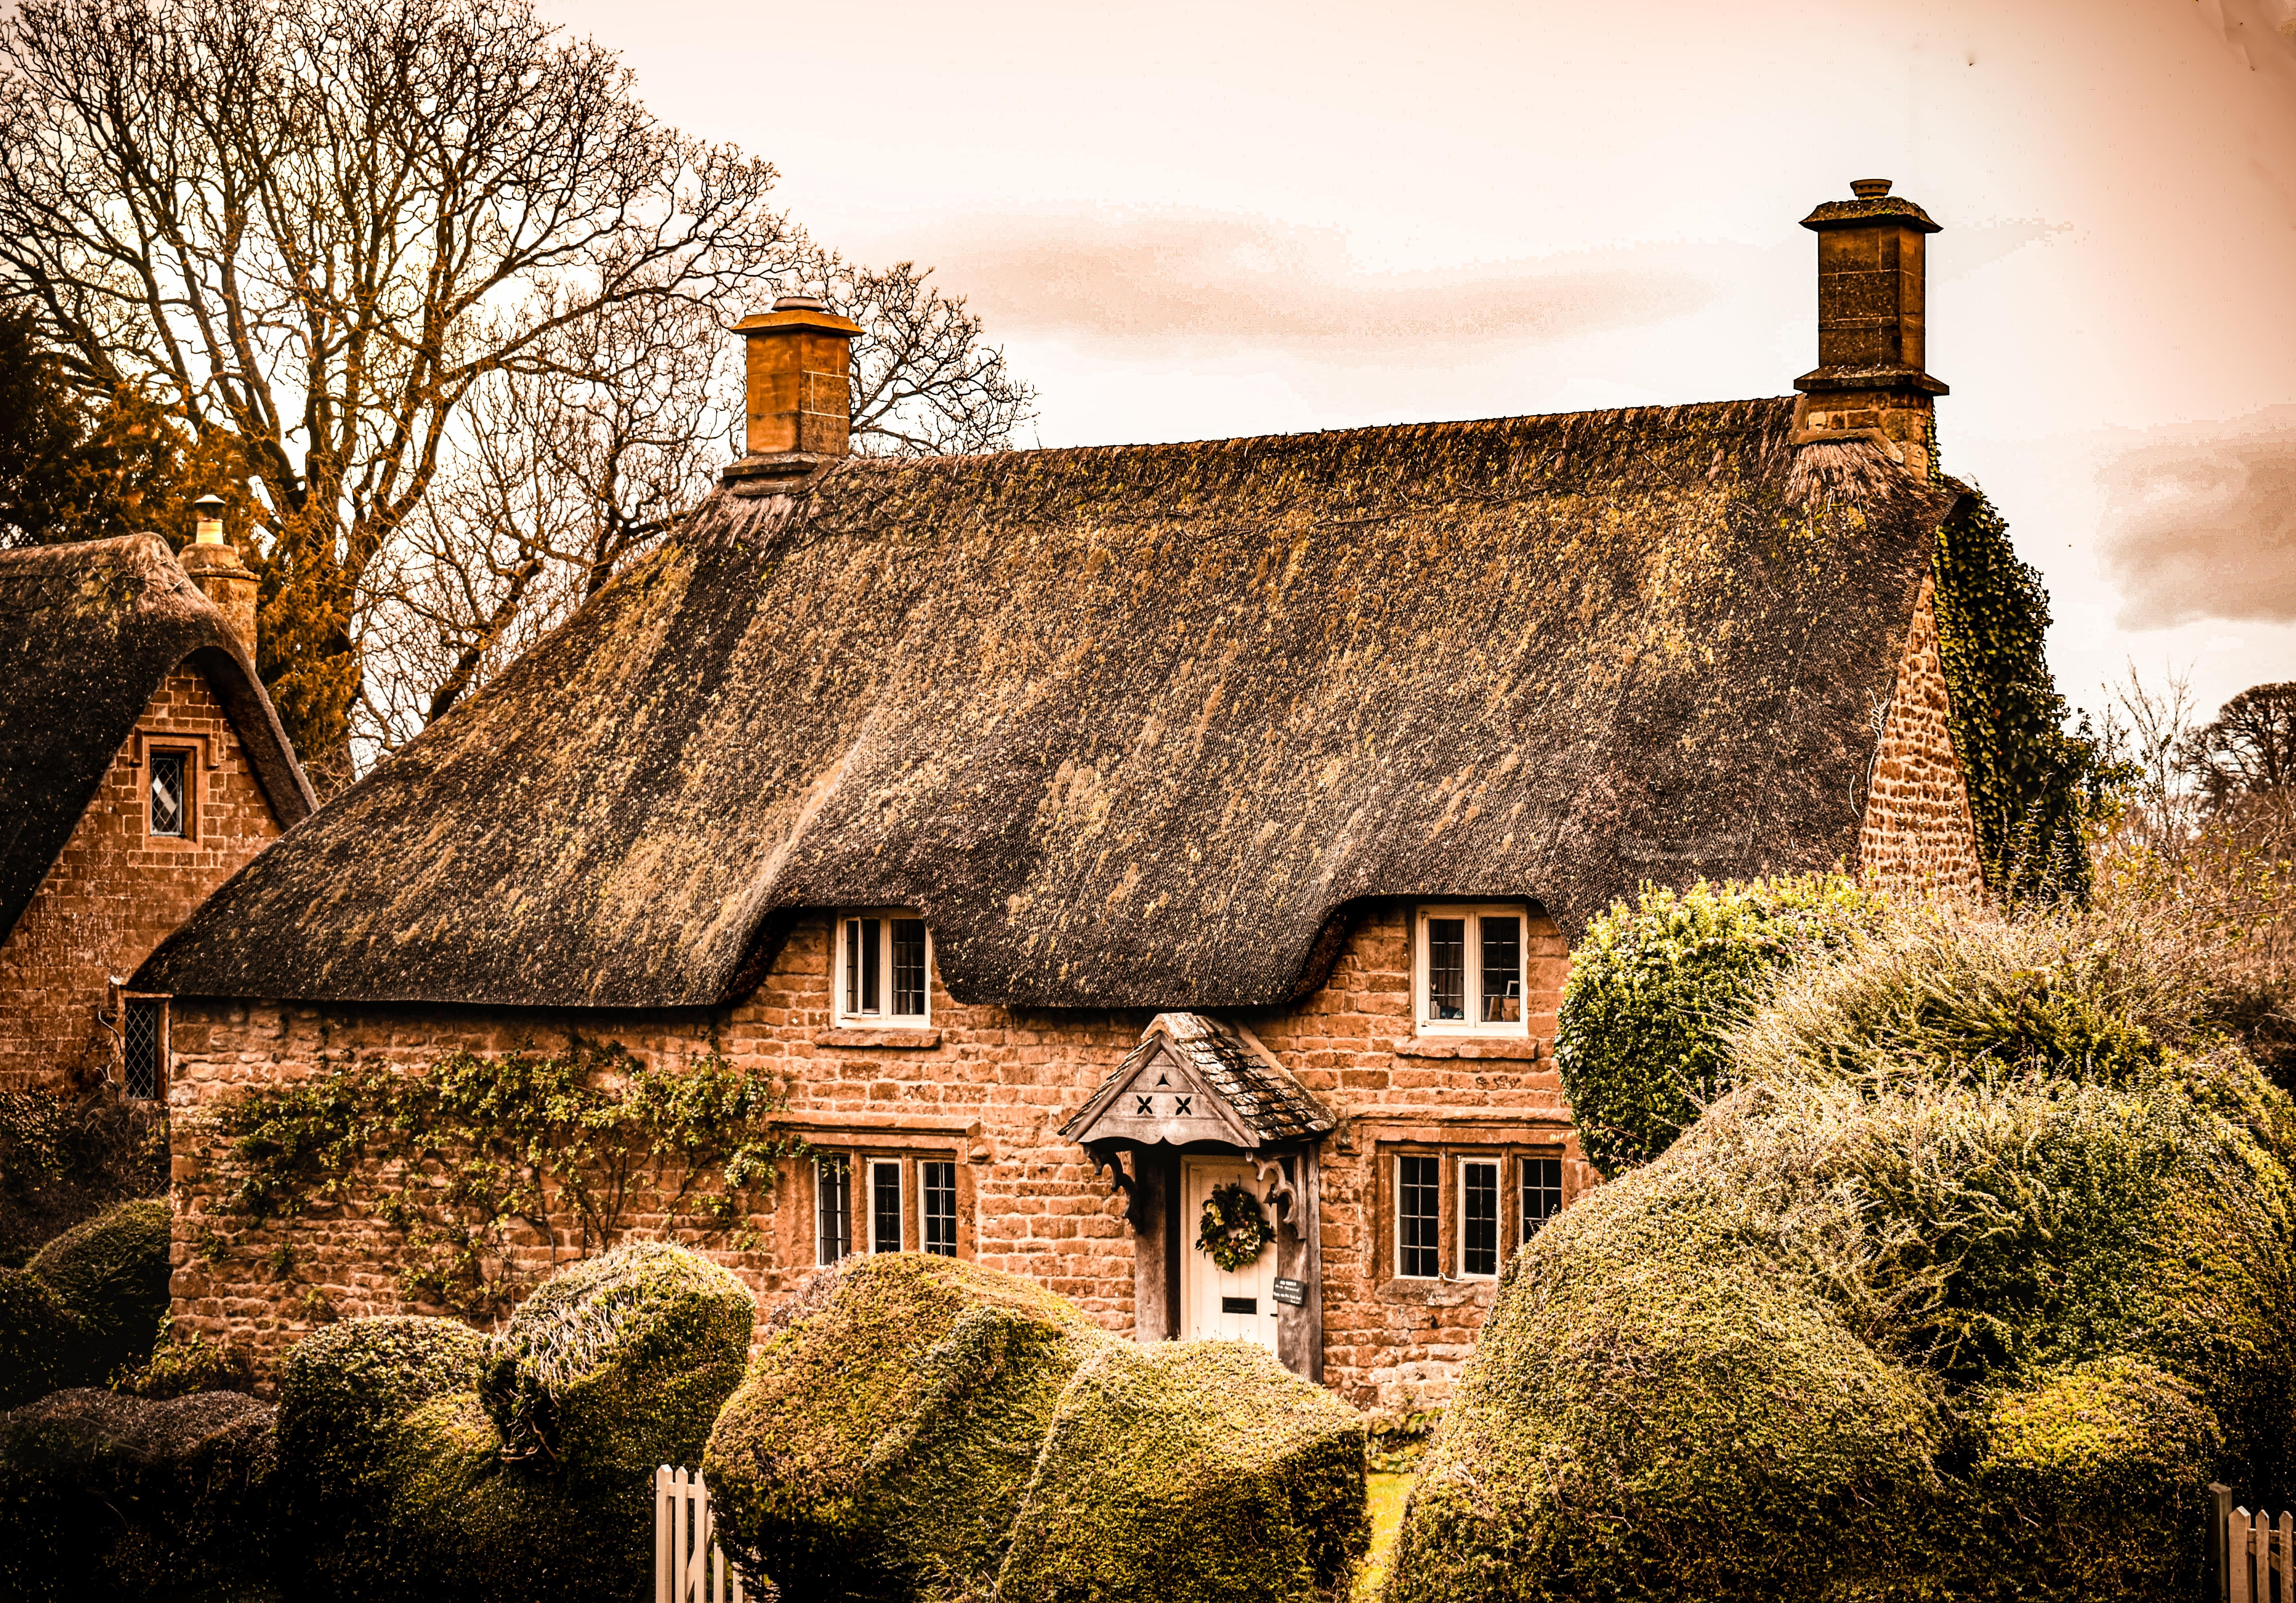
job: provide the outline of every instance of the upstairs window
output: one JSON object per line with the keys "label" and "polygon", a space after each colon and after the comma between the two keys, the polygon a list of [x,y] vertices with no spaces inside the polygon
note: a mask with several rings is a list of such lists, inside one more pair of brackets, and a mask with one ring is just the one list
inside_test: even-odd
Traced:
{"label": "upstairs window", "polygon": [[1523,998],[1525,913],[1521,905],[1436,906],[1420,909],[1417,919],[1418,1028],[1421,1034],[1475,1034],[1523,1038],[1529,1033]]}
{"label": "upstairs window", "polygon": [[835,991],[837,1022],[841,1025],[895,1025],[922,1027],[930,1022],[930,939],[923,920],[897,911],[847,916],[837,925]]}
{"label": "upstairs window", "polygon": [[185,838],[191,834],[191,799],[187,788],[192,772],[191,753],[179,750],[153,750],[147,752],[149,777],[149,833],[154,836]]}

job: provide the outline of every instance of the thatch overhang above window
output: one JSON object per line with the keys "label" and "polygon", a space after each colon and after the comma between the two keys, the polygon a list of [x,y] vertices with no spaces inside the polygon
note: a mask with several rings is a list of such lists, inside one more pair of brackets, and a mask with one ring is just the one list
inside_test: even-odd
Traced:
{"label": "thatch overhang above window", "polygon": [[1138,1044],[1062,1129],[1062,1136],[1091,1148],[1219,1143],[1248,1149],[1318,1137],[1333,1127],[1334,1119],[1270,1054],[1223,1021],[1193,1013],[1167,1013],[1153,1018]]}

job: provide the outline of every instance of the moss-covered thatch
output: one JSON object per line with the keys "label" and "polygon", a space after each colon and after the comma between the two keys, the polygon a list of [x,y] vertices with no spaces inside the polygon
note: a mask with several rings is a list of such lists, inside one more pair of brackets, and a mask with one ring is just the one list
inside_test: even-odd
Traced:
{"label": "moss-covered thatch", "polygon": [[546,1283],[517,1311],[505,1336],[493,1340],[449,1321],[403,1318],[352,1321],[321,1331],[291,1351],[281,1377],[281,1460],[311,1490],[297,1495],[303,1584],[346,1598],[545,1596],[567,1603],[641,1596],[652,1570],[651,1475],[658,1463],[694,1463],[719,1408],[739,1382],[755,1316],[755,1302],[736,1278],[679,1247],[651,1242],[626,1246],[576,1266]]}
{"label": "moss-covered thatch", "polygon": [[702,1465],[729,1554],[777,1582],[787,1603],[843,1598],[882,1599],[985,1594],[995,1579],[1061,1395],[1079,1366],[1113,1344],[1072,1304],[1027,1280],[935,1255],[904,1254],[855,1256],[818,1273],[774,1314],[766,1341],[711,1435]]}
{"label": "moss-covered thatch", "polygon": [[25,1270],[0,1268],[0,1408],[13,1408],[65,1385],[64,1372],[78,1335],[78,1322],[50,1286]]}
{"label": "moss-covered thatch", "polygon": [[1156,1345],[1110,1344],[1082,1367],[1062,1397],[1019,1517],[996,1594],[1000,1603],[1085,1603],[1088,1599],[1303,1600],[1342,1597],[1368,1539],[1364,1481],[1365,1426],[1360,1417],[1322,1388],[1292,1376],[1262,1348],[1234,1342],[1200,1342]]}
{"label": "moss-covered thatch", "polygon": [[275,1531],[273,1410],[244,1395],[219,1392],[157,1402],[86,1389],[59,1392],[0,1417],[0,1596],[20,1600],[145,1599],[242,1595],[268,1580]]}
{"label": "moss-covered thatch", "polygon": [[68,1385],[102,1385],[124,1368],[140,1363],[151,1355],[169,1303],[171,1211],[165,1200],[144,1199],[122,1203],[69,1230],[45,1245],[28,1263],[27,1270],[50,1286],[79,1321],[80,1334],[67,1359]]}
{"label": "moss-covered thatch", "polygon": [[2296,1336],[2296,1189],[2289,1171],[2291,1106],[2243,1058],[2210,1042],[2176,966],[2079,924],[1961,925],[1918,920],[1839,966],[1803,969],[1732,1043],[1733,1090],[1656,1162],[1593,1194],[1541,1231],[1514,1262],[1414,1495],[1386,1599],[1607,1599],[1642,1592],[1792,1600],[1865,1591],[1974,1597],[2179,1597],[2196,1581],[2204,1487],[2212,1475],[2259,1488],[2282,1480]]}

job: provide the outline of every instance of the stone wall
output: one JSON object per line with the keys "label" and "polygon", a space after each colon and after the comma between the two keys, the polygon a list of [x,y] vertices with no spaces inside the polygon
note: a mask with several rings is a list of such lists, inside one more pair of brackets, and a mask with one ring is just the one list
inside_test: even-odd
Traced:
{"label": "stone wall", "polygon": [[[117,1075],[117,1040],[96,1015],[118,1007],[110,979],[128,974],[213,890],[281,832],[228,719],[201,674],[180,665],[160,688],[107,772],[67,844],[0,949],[0,1089],[82,1088]],[[182,840],[150,834],[145,745],[153,739],[197,752],[192,767],[192,833]]]}
{"label": "stone wall", "polygon": [[1934,582],[1925,579],[1899,668],[1897,683],[1875,753],[1858,847],[1859,871],[1901,894],[1977,898],[1983,895],[1982,870],[1965,781],[1954,750],[1949,722],[1950,705],[1933,612]]}
{"label": "stone wall", "polygon": [[[960,1255],[1036,1279],[1076,1300],[1111,1331],[1132,1330],[1135,1254],[1121,1201],[1058,1129],[1138,1040],[1150,1014],[1035,1013],[956,1003],[934,982],[931,1030],[860,1032],[831,1028],[829,924],[818,917],[798,925],[756,993],[733,1008],[636,1015],[179,1001],[175,1007],[176,1316],[185,1327],[234,1341],[266,1361],[319,1318],[413,1311],[396,1287],[396,1237],[357,1208],[281,1225],[217,1259],[209,1258],[229,1164],[199,1113],[245,1088],[307,1074],[324,1054],[360,1053],[416,1072],[458,1046],[483,1052],[562,1045],[572,1028],[668,1067],[715,1050],[734,1063],[788,1077],[793,1123],[818,1146],[856,1155],[955,1159],[959,1173]],[[1324,986],[1295,1007],[1238,1017],[1343,1122],[1321,1147],[1325,1380],[1353,1401],[1400,1408],[1442,1399],[1491,1302],[1493,1282],[1396,1281],[1383,1221],[1382,1187],[1395,1152],[1531,1151],[1565,1158],[1567,1196],[1594,1182],[1578,1153],[1552,1060],[1553,1020],[1567,960],[1559,932],[1535,919],[1526,974],[1531,1037],[1528,1042],[1425,1043],[1413,1039],[1406,909],[1374,910],[1354,930]],[[761,1239],[756,1252],[708,1248],[770,1303],[815,1264],[810,1165],[793,1165],[751,1227]],[[537,1270],[548,1248],[537,1239],[529,1249]]]}

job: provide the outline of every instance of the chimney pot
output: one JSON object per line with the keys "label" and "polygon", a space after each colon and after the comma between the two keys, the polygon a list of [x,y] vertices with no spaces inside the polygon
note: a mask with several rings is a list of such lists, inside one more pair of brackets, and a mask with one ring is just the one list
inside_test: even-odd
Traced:
{"label": "chimney pot", "polygon": [[195,544],[207,546],[220,546],[225,544],[223,521],[224,503],[218,496],[209,493],[194,500],[192,505],[195,516]]}
{"label": "chimney pot", "polygon": [[1874,200],[1887,196],[1892,185],[1892,180],[1882,178],[1852,180],[1851,186],[1854,195],[1862,200]]}
{"label": "chimney pot", "polygon": [[195,541],[178,554],[178,563],[195,584],[222,612],[251,658],[257,648],[258,580],[236,550],[224,539],[223,499],[210,493],[192,503],[196,517]]}

